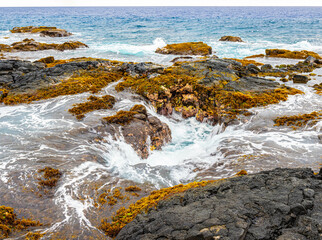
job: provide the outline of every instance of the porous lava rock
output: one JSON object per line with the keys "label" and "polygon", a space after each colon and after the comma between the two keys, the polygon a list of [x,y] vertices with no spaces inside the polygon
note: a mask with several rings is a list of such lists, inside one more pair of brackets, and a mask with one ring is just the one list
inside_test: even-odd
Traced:
{"label": "porous lava rock", "polygon": [[221,239],[228,240],[243,239],[247,240],[264,239],[274,239],[283,240],[287,239],[320,240],[322,235],[322,169],[318,175],[313,174],[312,169],[275,169],[245,176],[236,177],[211,183],[203,187],[194,188],[173,196],[159,203],[156,208],[151,210],[147,213],[142,213],[124,227],[117,236],[117,240],[150,240],[154,239],[199,240]]}

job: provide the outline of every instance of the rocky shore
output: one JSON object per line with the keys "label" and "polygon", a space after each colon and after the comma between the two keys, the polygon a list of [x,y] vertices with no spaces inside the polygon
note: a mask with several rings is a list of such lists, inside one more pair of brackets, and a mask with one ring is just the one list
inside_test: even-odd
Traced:
{"label": "rocky shore", "polygon": [[[160,150],[171,143],[173,137],[170,128],[164,120],[148,112],[148,105],[152,106],[156,113],[168,117],[178,115],[184,119],[193,118],[200,122],[227,127],[238,123],[242,118],[253,115],[252,108],[266,106],[287,100],[290,95],[305,94],[301,90],[282,84],[289,81],[306,85],[314,75],[307,75],[322,66],[321,58],[318,54],[306,51],[294,52],[286,50],[266,50],[267,57],[295,58],[304,60],[294,64],[274,66],[248,59],[221,59],[212,54],[212,48],[201,42],[193,43],[171,44],[156,50],[156,53],[180,55],[170,67],[149,62],[143,63],[124,62],[93,58],[76,58],[65,60],[56,60],[51,56],[33,62],[20,60],[0,60],[0,104],[8,105],[27,104],[62,96],[90,93],[84,101],[73,102],[72,107],[64,111],[77,123],[82,123],[93,111],[102,111],[98,121],[91,121],[90,126],[73,133],[80,138],[90,136],[89,142],[102,143],[111,135],[112,140],[121,139],[133,148],[143,163],[154,150]],[[322,171],[315,173],[309,169],[277,169],[248,175],[244,170],[234,177],[213,181],[194,182],[139,194],[141,187],[151,190],[152,186],[130,186],[105,189],[106,179],[92,183],[83,186],[85,192],[90,192],[90,201],[96,225],[97,237],[105,233],[107,238],[126,239],[206,239],[274,239],[283,240],[290,239],[317,240],[322,238]],[[57,169],[46,167],[37,171],[43,175],[34,178],[34,185],[38,184],[37,197],[47,196],[50,200],[64,173]],[[297,129],[307,125],[313,126],[322,118],[322,112],[318,109],[312,113],[275,118],[275,127],[286,125],[294,125]],[[1,206],[0,213],[13,215],[12,221],[0,221],[0,236],[8,237],[19,223],[11,208]],[[23,42],[0,47],[5,51],[30,51],[37,48],[42,44],[26,38]],[[115,106],[123,100],[117,94],[131,93],[141,102],[115,110]],[[42,33],[52,31],[65,32],[58,29],[28,27],[24,29],[13,28],[14,32]],[[65,47],[55,46],[54,49],[72,49],[71,43],[63,43]],[[112,94],[106,95],[103,90],[107,87],[113,88]],[[320,86],[311,87],[313,93],[320,94]],[[44,226],[35,219],[32,226]],[[241,41],[227,37],[225,41]],[[192,58],[191,55],[204,56]],[[24,232],[28,226],[23,225]]]}

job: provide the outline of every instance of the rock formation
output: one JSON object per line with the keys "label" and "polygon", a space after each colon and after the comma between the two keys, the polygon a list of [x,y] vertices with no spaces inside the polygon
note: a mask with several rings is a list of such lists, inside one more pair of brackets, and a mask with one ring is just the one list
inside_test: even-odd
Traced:
{"label": "rock formation", "polygon": [[220,38],[219,41],[223,41],[236,42],[244,42],[240,37],[234,36],[224,36]]}
{"label": "rock formation", "polygon": [[184,55],[200,55],[204,56],[212,54],[212,48],[206,44],[202,42],[186,42],[188,43],[168,44],[163,48],[159,48],[154,52],[158,53],[163,54]]}
{"label": "rock formation", "polygon": [[300,239],[320,240],[322,235],[322,169],[317,176],[309,169],[277,169],[270,171],[266,171],[246,176],[236,177],[211,183],[203,187],[194,188],[182,193],[176,194],[161,202],[147,213],[142,213],[124,227],[115,239],[124,240],[129,239],[133,240],[174,239],[178,240],[183,239],[189,240],[196,239],[204,240],[217,239],[231,240],[240,239],[250,240],[261,239],[276,239],[281,240]]}

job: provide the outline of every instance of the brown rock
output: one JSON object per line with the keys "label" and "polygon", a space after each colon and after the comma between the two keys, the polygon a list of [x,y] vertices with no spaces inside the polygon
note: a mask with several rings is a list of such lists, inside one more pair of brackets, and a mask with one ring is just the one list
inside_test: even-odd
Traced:
{"label": "brown rock", "polygon": [[224,36],[220,38],[219,41],[223,41],[238,42],[244,42],[240,37],[232,36]]}
{"label": "brown rock", "polygon": [[206,44],[202,42],[186,42],[188,43],[169,44],[162,48],[158,48],[155,52],[157,53],[164,54],[185,55],[203,55],[201,56],[210,55],[212,52],[212,48]]}
{"label": "brown rock", "polygon": [[[122,135],[127,143],[131,145],[134,150],[138,153],[138,155],[144,159],[148,157],[149,153],[149,148],[152,150],[158,149],[157,150],[161,149],[164,144],[171,141],[171,130],[166,124],[162,122],[156,117],[151,116],[147,114],[146,108],[142,105],[136,105],[129,111],[119,111],[116,115],[109,117],[103,119],[104,128],[97,128],[99,132],[107,132],[113,135],[121,136]],[[124,119],[127,115],[128,119]],[[119,125],[123,126],[120,129]],[[120,121],[116,121],[117,118]]]}

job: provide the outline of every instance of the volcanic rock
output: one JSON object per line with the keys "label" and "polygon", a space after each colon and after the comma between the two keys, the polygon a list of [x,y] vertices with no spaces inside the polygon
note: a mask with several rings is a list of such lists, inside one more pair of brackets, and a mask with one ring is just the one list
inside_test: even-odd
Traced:
{"label": "volcanic rock", "polygon": [[304,239],[317,240],[321,239],[322,233],[322,169],[317,176],[309,169],[275,169],[245,176],[237,177],[215,182],[202,187],[190,189],[183,193],[176,194],[166,200],[159,202],[156,208],[151,210],[147,213],[142,213],[124,227],[115,238],[121,240],[166,239],[199,239],[203,240],[218,239],[243,239],[247,240],[264,239],[277,239],[281,240],[292,239]]}

